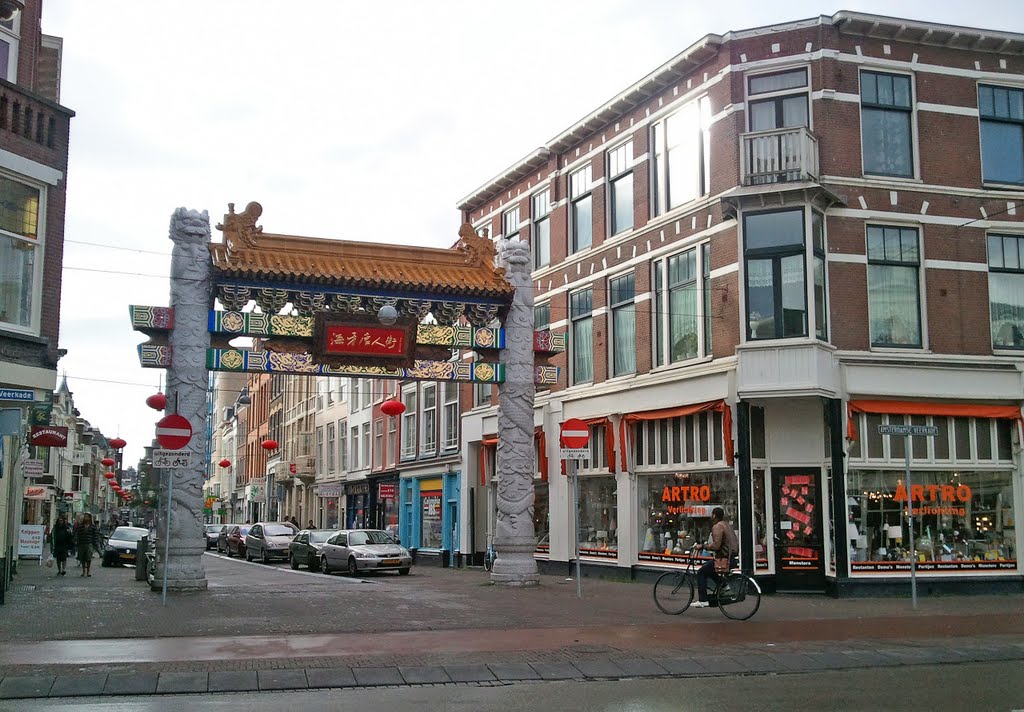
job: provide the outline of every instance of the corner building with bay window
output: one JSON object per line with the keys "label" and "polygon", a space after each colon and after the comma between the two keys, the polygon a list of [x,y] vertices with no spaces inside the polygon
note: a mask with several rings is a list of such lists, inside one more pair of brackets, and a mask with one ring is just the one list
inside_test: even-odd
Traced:
{"label": "corner building with bay window", "polygon": [[[575,551],[573,491],[559,459],[558,426],[568,418],[582,418],[590,427],[590,460],[580,463],[579,550],[585,567],[624,577],[644,577],[686,562],[687,549],[709,536],[711,509],[722,505],[740,535],[740,561],[771,589],[825,591],[838,595],[906,590],[913,558],[923,590],[1022,590],[1022,533],[1021,418],[1024,357],[1024,35],[843,12],[832,15],[703,38],[459,201],[462,218],[493,239],[515,236],[532,244],[535,328],[566,336],[565,352],[537,359],[561,368],[558,384],[537,389],[534,523],[541,570],[566,571]],[[463,402],[462,540],[479,560],[494,529],[497,428],[496,393],[478,386]],[[879,424],[934,425],[937,436],[910,438],[912,482],[905,481],[906,438],[879,433]]]}

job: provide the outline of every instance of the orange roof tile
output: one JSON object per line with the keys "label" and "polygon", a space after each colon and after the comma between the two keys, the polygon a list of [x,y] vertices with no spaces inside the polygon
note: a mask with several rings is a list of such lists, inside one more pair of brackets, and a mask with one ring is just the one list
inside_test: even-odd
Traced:
{"label": "orange roof tile", "polygon": [[231,204],[222,224],[216,225],[224,234],[224,242],[209,244],[213,266],[228,278],[288,280],[324,286],[381,290],[423,291],[425,296],[432,294],[510,300],[515,288],[505,279],[504,270],[493,265],[493,244],[489,239],[477,236],[470,226],[464,225],[460,232],[460,241],[454,249],[445,249],[295,236],[265,233],[255,224],[263,208],[253,201],[242,213],[235,213]]}

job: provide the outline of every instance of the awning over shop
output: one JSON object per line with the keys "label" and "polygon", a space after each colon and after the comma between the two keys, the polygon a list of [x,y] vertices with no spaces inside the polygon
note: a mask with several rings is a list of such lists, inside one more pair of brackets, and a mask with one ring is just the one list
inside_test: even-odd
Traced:
{"label": "awning over shop", "polygon": [[847,438],[857,440],[857,434],[855,413],[949,417],[968,417],[998,419],[1007,419],[1021,421],[1022,417],[1020,406],[983,405],[964,403],[944,403],[913,401],[868,400],[850,400],[848,406]]}
{"label": "awning over shop", "polygon": [[481,442],[479,468],[479,481],[481,486],[486,486],[486,467],[490,457],[489,450],[496,450],[498,442],[497,435],[493,436],[485,436]]}
{"label": "awning over shop", "polygon": [[682,417],[704,412],[721,412],[723,417],[723,445],[726,463],[731,466],[734,461],[734,452],[732,438],[731,408],[723,399],[713,401],[670,408],[659,409],[624,415],[620,424],[621,461],[622,469],[627,470],[627,453],[632,449],[632,425],[637,422]]}

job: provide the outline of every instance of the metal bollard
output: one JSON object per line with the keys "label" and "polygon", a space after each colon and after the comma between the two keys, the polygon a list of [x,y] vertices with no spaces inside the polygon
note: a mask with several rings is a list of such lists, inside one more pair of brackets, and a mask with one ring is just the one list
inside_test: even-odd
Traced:
{"label": "metal bollard", "polygon": [[136,552],[135,577],[135,581],[147,581],[147,576],[148,560],[147,553],[149,549],[149,541],[148,536],[142,538],[138,543],[138,547]]}

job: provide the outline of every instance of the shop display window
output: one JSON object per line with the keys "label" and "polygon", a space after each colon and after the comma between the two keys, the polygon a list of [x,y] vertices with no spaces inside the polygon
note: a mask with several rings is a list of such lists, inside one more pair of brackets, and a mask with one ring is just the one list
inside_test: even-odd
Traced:
{"label": "shop display window", "polygon": [[534,497],[533,516],[534,532],[537,539],[536,552],[545,554],[549,553],[549,533],[550,529],[549,508],[549,487],[547,482],[535,480],[534,485]]}
{"label": "shop display window", "polygon": [[849,450],[850,462],[870,462],[889,461],[903,463],[905,455],[904,437],[887,437],[878,433],[878,426],[884,424],[936,426],[939,433],[933,437],[916,437],[912,439],[911,454],[916,463],[970,464],[975,462],[988,463],[1000,462],[1012,463],[1012,451],[1011,436],[1013,420],[1003,419],[934,416],[912,416],[869,413],[858,413],[853,416],[858,438],[852,441]]}
{"label": "shop display window", "polygon": [[[639,532],[639,560],[684,564],[689,560],[688,551],[696,543],[706,542],[711,530],[711,511],[719,505],[725,510],[727,520],[737,529],[738,496],[736,474],[731,471],[720,471],[638,476]],[[760,519],[763,540],[764,515],[762,495]]]}
{"label": "shop display window", "polygon": [[617,485],[614,477],[581,477],[579,483],[580,550],[581,556],[609,558],[618,558],[617,528]]}
{"label": "shop display window", "polygon": [[[1016,570],[1015,525],[1012,472],[956,471],[913,471],[909,492],[902,471],[852,470],[847,475],[847,540],[853,573],[909,572],[911,557],[917,557],[917,571],[943,573]],[[915,535],[914,552],[910,550],[910,527]]]}
{"label": "shop display window", "polygon": [[765,470],[757,469],[752,472],[753,500],[753,523],[755,531],[754,552],[756,570],[760,572],[769,570],[767,538],[766,504],[767,498],[765,483]]}
{"label": "shop display window", "polygon": [[442,548],[442,491],[421,491],[421,534],[420,548]]}

